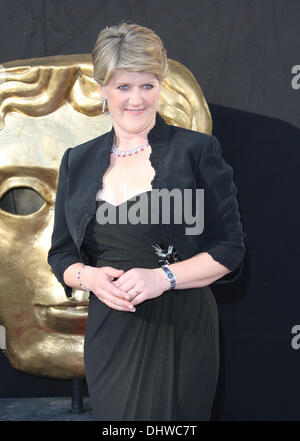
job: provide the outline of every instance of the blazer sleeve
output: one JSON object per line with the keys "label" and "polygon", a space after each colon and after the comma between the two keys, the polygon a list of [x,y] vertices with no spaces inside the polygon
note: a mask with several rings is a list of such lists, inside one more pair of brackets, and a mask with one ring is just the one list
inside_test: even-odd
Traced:
{"label": "blazer sleeve", "polygon": [[66,218],[65,205],[65,193],[68,176],[68,155],[71,148],[68,148],[63,155],[59,169],[59,173],[55,204],[54,219],[54,224],[51,242],[51,247],[48,253],[48,262],[51,267],[54,274],[63,287],[67,296],[70,297],[72,292],[72,288],[65,284],[63,277],[64,271],[72,264],[82,261],[75,244],[69,232]]}
{"label": "blazer sleeve", "polygon": [[199,165],[199,169],[202,182],[204,185],[204,231],[199,237],[201,244],[201,250],[208,253],[217,261],[229,269],[231,272],[212,283],[215,284],[232,282],[240,276],[242,269],[245,252],[244,233],[240,218],[239,206],[236,198],[237,192],[237,188],[233,181],[233,170],[231,166],[225,162],[219,142],[214,135],[210,135],[201,155]]}

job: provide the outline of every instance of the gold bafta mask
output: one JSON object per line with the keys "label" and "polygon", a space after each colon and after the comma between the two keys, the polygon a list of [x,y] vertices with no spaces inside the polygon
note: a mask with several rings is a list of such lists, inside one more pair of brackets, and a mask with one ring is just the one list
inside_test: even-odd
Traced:
{"label": "gold bafta mask", "polygon": [[[56,279],[46,259],[51,243],[54,215],[54,207],[60,160],[65,150],[102,134],[112,128],[109,113],[101,114],[102,105],[100,93],[94,78],[90,54],[80,54],[14,61],[3,64],[0,83],[0,268],[0,324],[5,328],[6,336],[5,354],[14,368],[31,374],[66,379],[84,377],[83,345],[87,314],[88,297],[85,292],[73,290],[72,298],[67,298],[63,289]],[[159,112],[168,123],[211,134],[212,124],[209,108],[198,84],[191,72],[181,64],[169,59],[169,73],[164,81],[159,103]]]}

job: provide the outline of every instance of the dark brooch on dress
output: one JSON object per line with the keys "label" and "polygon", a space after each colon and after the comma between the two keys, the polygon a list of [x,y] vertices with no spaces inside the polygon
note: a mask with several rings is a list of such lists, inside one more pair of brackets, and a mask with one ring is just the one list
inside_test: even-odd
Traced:
{"label": "dark brooch on dress", "polygon": [[176,263],[180,258],[179,254],[176,249],[173,245],[169,245],[168,247],[162,248],[158,245],[160,244],[154,244],[156,245],[151,245],[154,247],[156,254],[160,257],[159,262],[163,264],[169,264]]}

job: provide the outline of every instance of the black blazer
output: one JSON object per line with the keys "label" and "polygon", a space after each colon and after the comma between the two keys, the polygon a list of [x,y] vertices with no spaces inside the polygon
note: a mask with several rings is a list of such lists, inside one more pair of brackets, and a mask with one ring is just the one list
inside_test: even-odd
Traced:
{"label": "black blazer", "polygon": [[[150,160],[156,174],[151,183],[153,189],[189,189],[204,189],[204,231],[197,235],[185,235],[185,227],[191,227],[184,222],[180,224],[170,223],[161,225],[166,248],[170,243],[174,246],[181,260],[187,259],[201,252],[207,252],[217,261],[232,271],[213,283],[222,283],[234,281],[240,274],[245,251],[244,237],[236,195],[237,189],[232,179],[233,173],[232,167],[223,160],[220,144],[215,136],[166,124],[162,117],[157,113],[155,126],[149,132],[148,139],[152,149]],[[76,262],[81,262],[88,265],[89,260],[83,245],[83,240],[86,227],[96,213],[96,194],[103,186],[102,178],[110,163],[110,152],[114,134],[113,130],[80,145],[66,150],[61,160],[55,206],[54,226],[51,247],[48,253],[48,261],[57,279],[63,286],[68,297],[73,290],[64,283],[63,274],[67,267]]]}

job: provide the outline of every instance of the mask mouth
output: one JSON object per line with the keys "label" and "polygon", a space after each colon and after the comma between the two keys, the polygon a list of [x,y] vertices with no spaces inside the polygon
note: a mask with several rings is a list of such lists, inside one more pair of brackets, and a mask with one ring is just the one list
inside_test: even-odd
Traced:
{"label": "mask mouth", "polygon": [[61,303],[51,304],[34,304],[34,313],[39,323],[42,328],[50,328],[55,331],[60,333],[80,335],[84,335],[88,316],[88,307],[89,301],[76,301],[66,301]]}

